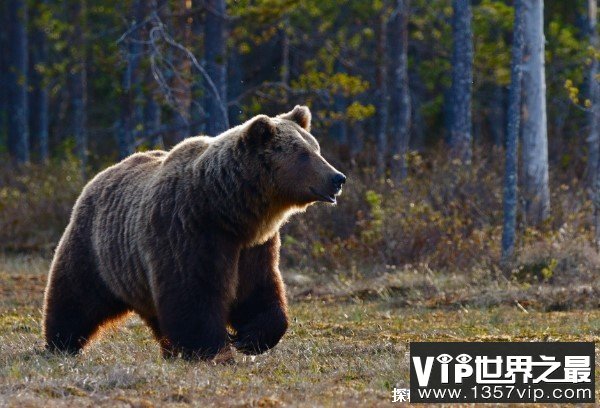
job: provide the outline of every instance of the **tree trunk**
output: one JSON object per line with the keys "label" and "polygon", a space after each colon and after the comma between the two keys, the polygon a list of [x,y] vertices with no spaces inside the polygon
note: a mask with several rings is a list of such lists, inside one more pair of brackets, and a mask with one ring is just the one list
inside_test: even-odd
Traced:
{"label": "tree trunk", "polygon": [[86,125],[87,105],[87,79],[86,48],[85,31],[86,21],[85,2],[82,0],[71,0],[69,3],[70,9],[69,16],[74,25],[71,41],[71,47],[73,59],[73,65],[70,72],[69,79],[69,87],[71,102],[71,130],[75,140],[75,153],[80,163],[84,175],[87,163],[88,149],[88,141]]}
{"label": "tree trunk", "polygon": [[[422,151],[426,143],[426,125],[421,108],[423,105],[423,101],[427,100],[425,85],[417,69],[413,69],[412,71],[409,71],[409,76],[411,103],[411,116],[410,141],[409,145],[413,150]],[[415,60],[415,66],[419,66],[422,58],[417,51],[414,56]]]}
{"label": "tree trunk", "polygon": [[157,132],[161,126],[161,107],[157,100],[159,96],[154,84],[154,79],[150,70],[148,68],[145,73],[146,102],[144,109],[144,128],[146,137],[146,141],[152,149],[164,149],[163,135]]}
{"label": "tree trunk", "polygon": [[[173,121],[180,130],[175,133],[176,140],[180,141],[190,136],[191,132],[190,126],[191,120],[190,116],[192,99],[192,81],[189,80],[192,74],[192,62],[187,56],[180,53],[174,53],[172,61],[179,74],[173,76],[172,84],[173,88],[178,90],[175,97],[177,106],[176,114]],[[187,0],[177,0],[174,4],[172,19],[173,23],[172,30],[174,35],[180,39],[181,43],[186,49],[190,49],[192,36],[191,27],[188,23],[188,13],[192,4]]]}
{"label": "tree trunk", "polygon": [[[164,145],[162,135],[158,131],[161,126],[162,116],[161,106],[159,103],[160,94],[157,90],[156,84],[153,76],[152,69],[149,67],[143,70],[143,78],[144,84],[143,91],[145,101],[143,115],[145,141],[149,145],[151,149],[164,149]],[[159,0],[154,0],[149,3],[149,12],[159,14],[159,9],[163,3]],[[147,27],[145,33],[147,36]]]}
{"label": "tree trunk", "polygon": [[[8,99],[7,90],[8,86],[7,79],[8,72],[7,63],[7,30],[0,30],[0,138],[6,141],[5,137],[7,125],[7,97]],[[7,2],[3,0],[0,3],[0,27],[7,27]]]}
{"label": "tree trunk", "polygon": [[[202,120],[205,116],[203,105],[205,91],[203,91],[203,79],[201,73],[193,67],[191,71],[192,76],[190,108],[189,114],[191,123],[190,130],[191,134],[203,134],[204,128]],[[203,42],[202,44],[203,33],[202,12],[204,4],[204,0],[192,0],[191,4],[193,10],[191,27],[192,39],[191,50],[197,56],[202,55],[203,51]]]}
{"label": "tree trunk", "polygon": [[377,98],[378,102],[377,107],[377,151],[376,174],[380,179],[385,176],[387,156],[387,133],[388,111],[387,72],[387,57],[386,59],[387,38],[386,19],[383,11],[379,16],[377,36],[377,55],[378,59],[377,64],[376,82],[377,90]]}
{"label": "tree trunk", "polygon": [[526,221],[531,225],[537,225],[548,218],[550,207],[548,165],[548,151],[546,107],[546,90],[544,64],[543,0],[524,0],[524,24],[523,87],[524,103],[522,117],[522,138],[523,142],[522,155],[524,169],[523,176]]}
{"label": "tree trunk", "polygon": [[[129,84],[127,80],[128,74],[124,73],[122,78],[121,97],[121,117],[119,123],[119,127],[117,131],[117,139],[119,158],[120,161],[133,153],[135,149],[135,141],[132,129],[132,118],[133,114],[131,96],[127,88]],[[124,70],[127,71],[128,67]]]}
{"label": "tree trunk", "polygon": [[[287,86],[289,85],[290,73],[290,41],[289,36],[287,32],[287,28],[289,27],[289,20],[287,17],[284,22],[284,27],[280,30],[281,36],[281,59],[282,59],[280,71],[280,77],[281,83]],[[284,103],[287,104],[289,97],[288,92],[286,87],[283,92],[284,92]],[[338,60],[336,60],[336,64],[340,64]]]}
{"label": "tree trunk", "polygon": [[[127,39],[125,50],[126,65],[123,73],[121,87],[121,115],[120,126],[118,132],[118,138],[119,158],[122,159],[132,154],[135,150],[136,132],[142,120],[141,106],[141,83],[138,68],[141,55],[140,32],[142,27],[138,27],[130,32]],[[135,0],[132,5],[132,11],[130,21],[130,27],[136,27],[143,18],[143,6],[144,2],[140,0]]]}
{"label": "tree trunk", "polygon": [[[130,44],[130,56],[129,54],[131,69],[130,68],[131,78],[131,89],[133,105],[133,139],[135,140],[141,128],[143,128],[144,116],[144,108],[143,77],[140,67],[143,51],[142,36],[143,26],[139,26],[131,35],[133,40]],[[135,0],[133,3],[133,8],[134,24],[140,24],[144,20],[146,9],[144,0]]]}
{"label": "tree trunk", "polygon": [[8,56],[7,60],[8,106],[7,112],[8,116],[8,152],[16,163],[24,163],[29,161],[28,105],[27,90],[28,83],[27,12],[27,2],[23,0],[10,0],[8,4]]}
{"label": "tree trunk", "polygon": [[[35,154],[35,159],[39,162],[43,163],[48,161],[49,157],[49,119],[48,112],[49,106],[48,91],[44,76],[40,71],[40,67],[48,65],[48,48],[46,36],[38,20],[39,16],[37,9],[39,2],[32,10],[32,32],[31,36],[32,42],[30,48],[30,77],[31,83],[29,97],[30,116],[29,121],[32,148]],[[46,1],[40,3],[45,5]]]}
{"label": "tree trunk", "polygon": [[502,242],[502,261],[505,265],[512,259],[514,252],[516,233],[517,198],[518,154],[518,142],[520,125],[521,107],[523,48],[523,0],[515,0],[515,18],[514,22],[511,67],[511,82],[509,93],[506,133],[506,149],[503,204],[504,216]]}
{"label": "tree trunk", "polygon": [[392,178],[397,181],[405,179],[407,175],[407,169],[406,156],[410,140],[411,106],[408,72],[408,34],[409,0],[397,0],[397,13],[392,21],[393,31],[393,35],[395,46],[391,47],[392,53],[391,57],[392,61],[393,77],[393,98],[397,100],[392,104],[397,110],[393,115],[392,132],[393,136],[392,143],[392,152],[393,156],[391,170]]}
{"label": "tree trunk", "polygon": [[450,141],[454,156],[464,163],[470,163],[472,155],[472,127],[471,112],[473,53],[472,15],[471,11],[470,0],[452,0],[453,9],[452,28],[453,33],[452,64],[452,83],[450,92],[451,100]]}
{"label": "tree trunk", "polygon": [[594,53],[588,74],[589,88],[589,97],[591,104],[589,116],[590,132],[588,139],[589,156],[588,157],[588,179],[592,188],[592,198],[594,205],[594,216],[596,248],[600,251],[600,177],[599,173],[600,169],[600,86],[597,79],[598,71],[598,60],[595,55],[600,45],[600,39],[597,32],[597,5],[596,0],[588,0],[588,27],[589,41]]}
{"label": "tree trunk", "polygon": [[503,146],[505,139],[505,125],[506,121],[505,114],[505,93],[502,86],[495,84],[493,86],[490,111],[490,128],[492,136],[492,141],[495,146]]}
{"label": "tree trunk", "polygon": [[[596,77],[598,73],[598,59],[593,55],[588,74],[588,86],[589,98],[592,104],[590,108],[589,119],[589,127],[590,129],[587,140],[588,144],[588,157],[586,173],[588,184],[594,190],[598,173],[598,162],[600,158],[600,106],[596,103],[600,98],[600,91],[598,81]],[[596,27],[597,21],[597,5],[595,0],[588,0],[588,20],[587,31],[589,38],[588,40],[595,53],[600,45]]]}
{"label": "tree trunk", "polygon": [[[205,26],[205,48],[206,70],[213,86],[207,81],[205,81],[205,102],[207,119],[206,134],[213,136],[218,135],[229,128],[227,113],[226,52],[226,4],[225,0],[206,0],[206,6],[207,12]],[[216,89],[216,95],[213,90]]]}
{"label": "tree trunk", "polygon": [[[244,81],[244,66],[242,57],[236,47],[228,52],[228,73],[227,100],[237,100],[246,88]],[[230,127],[236,126],[240,124],[244,118],[243,115],[243,105],[237,104],[228,105],[228,121]],[[282,104],[287,105],[288,101],[286,96],[282,100]]]}

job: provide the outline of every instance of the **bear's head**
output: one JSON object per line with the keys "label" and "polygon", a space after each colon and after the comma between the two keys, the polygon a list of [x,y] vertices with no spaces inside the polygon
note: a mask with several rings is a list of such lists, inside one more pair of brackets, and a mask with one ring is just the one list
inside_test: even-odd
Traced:
{"label": "bear's head", "polygon": [[260,164],[269,170],[275,190],[280,199],[287,205],[298,206],[304,206],[319,201],[335,204],[337,195],[341,193],[342,186],[346,180],[345,176],[326,161],[321,154],[319,143],[310,132],[311,120],[310,110],[305,106],[297,106],[291,111],[273,118],[261,114],[249,121],[244,137],[255,149],[256,156],[261,160]]}

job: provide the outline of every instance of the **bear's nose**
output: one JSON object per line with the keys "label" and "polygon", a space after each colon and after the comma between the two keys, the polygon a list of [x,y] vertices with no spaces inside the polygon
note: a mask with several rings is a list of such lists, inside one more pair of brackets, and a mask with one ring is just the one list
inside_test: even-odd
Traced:
{"label": "bear's nose", "polygon": [[345,182],[346,181],[346,177],[344,174],[340,173],[339,173],[334,176],[332,181],[333,181],[334,186],[338,189],[340,189]]}

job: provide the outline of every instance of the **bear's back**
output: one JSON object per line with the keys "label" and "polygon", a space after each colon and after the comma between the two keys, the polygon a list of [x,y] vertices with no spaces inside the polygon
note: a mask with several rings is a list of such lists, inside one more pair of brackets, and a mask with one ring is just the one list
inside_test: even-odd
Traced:
{"label": "bear's back", "polygon": [[194,160],[200,157],[204,153],[214,140],[215,139],[207,136],[194,136],[186,139],[175,146],[164,156],[164,161],[166,166],[177,165],[177,166],[190,164]]}
{"label": "bear's back", "polygon": [[142,183],[153,176],[158,170],[164,159],[167,154],[165,151],[155,150],[146,152],[136,153],[124,159],[120,162],[112,166],[97,174],[88,184],[85,188],[82,197],[86,194],[93,194],[100,204],[106,200],[113,200],[115,194],[122,193],[126,191],[130,192],[143,186]]}

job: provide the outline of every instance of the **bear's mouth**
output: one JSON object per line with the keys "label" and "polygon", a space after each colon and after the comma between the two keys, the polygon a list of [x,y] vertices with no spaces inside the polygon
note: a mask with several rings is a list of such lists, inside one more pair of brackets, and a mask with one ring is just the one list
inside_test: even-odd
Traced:
{"label": "bear's mouth", "polygon": [[335,193],[328,195],[321,193],[318,192],[318,191],[311,187],[309,187],[310,191],[318,197],[321,199],[318,201],[322,201],[334,204],[336,203],[336,193]]}

